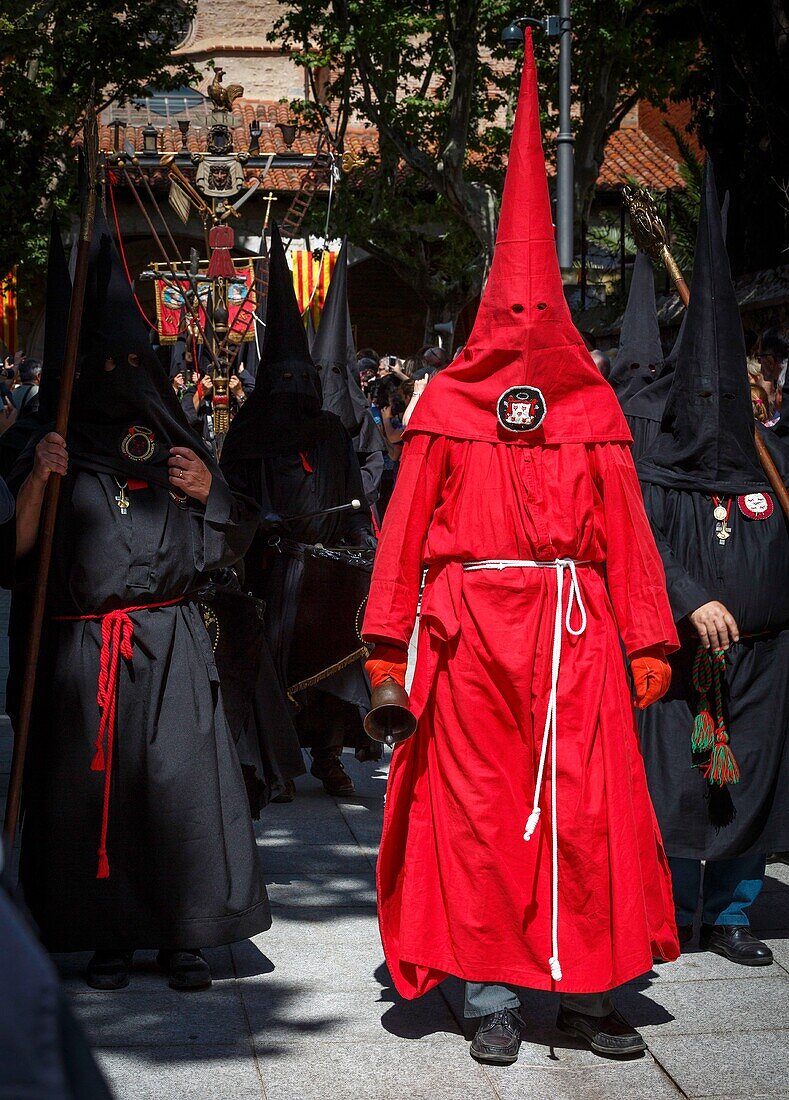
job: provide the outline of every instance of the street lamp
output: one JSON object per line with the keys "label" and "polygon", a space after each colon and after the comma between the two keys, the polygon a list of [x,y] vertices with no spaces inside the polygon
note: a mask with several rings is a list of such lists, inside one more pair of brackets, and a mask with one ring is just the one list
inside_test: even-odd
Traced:
{"label": "street lamp", "polygon": [[556,241],[559,264],[564,271],[572,268],[574,257],[573,222],[574,204],[574,170],[573,139],[570,114],[571,88],[571,53],[572,31],[570,9],[570,0],[559,0],[560,12],[558,16],[549,16],[544,19],[521,17],[514,20],[502,31],[501,41],[509,49],[517,49],[523,42],[523,25],[532,25],[541,29],[549,36],[559,37],[560,43],[559,60],[559,130],[556,140],[556,163],[557,173],[556,196]]}

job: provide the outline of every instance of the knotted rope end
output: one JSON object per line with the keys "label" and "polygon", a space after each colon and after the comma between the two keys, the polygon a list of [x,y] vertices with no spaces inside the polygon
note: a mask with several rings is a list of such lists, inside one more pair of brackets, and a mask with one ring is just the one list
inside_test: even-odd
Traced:
{"label": "knotted rope end", "polygon": [[526,841],[530,840],[538,825],[541,813],[541,808],[536,808],[530,815],[526,824],[524,834],[524,840]]}
{"label": "knotted rope end", "polygon": [[557,982],[562,980],[563,977],[561,967],[558,958],[552,956],[549,960],[550,971],[552,979]]}

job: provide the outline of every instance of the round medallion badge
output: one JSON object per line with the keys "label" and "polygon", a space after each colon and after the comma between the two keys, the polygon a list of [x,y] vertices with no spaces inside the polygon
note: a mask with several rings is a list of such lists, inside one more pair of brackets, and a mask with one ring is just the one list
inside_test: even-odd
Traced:
{"label": "round medallion badge", "polygon": [[510,388],[503,393],[497,402],[497,417],[500,423],[506,430],[520,433],[534,430],[540,426],[545,418],[547,410],[546,403],[542,393],[538,388],[526,385]]}
{"label": "round medallion badge", "polygon": [[774,506],[772,498],[762,493],[755,493],[738,496],[737,501],[739,509],[746,518],[757,520],[766,520],[773,514]]}
{"label": "round medallion badge", "polygon": [[151,458],[155,449],[155,438],[151,429],[132,425],[120,443],[121,450],[125,457],[138,462],[145,462]]}

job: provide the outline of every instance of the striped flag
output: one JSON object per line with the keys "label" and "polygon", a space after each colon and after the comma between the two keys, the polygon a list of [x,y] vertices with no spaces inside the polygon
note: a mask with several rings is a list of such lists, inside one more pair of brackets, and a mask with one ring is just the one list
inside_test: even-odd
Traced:
{"label": "striped flag", "polygon": [[0,341],[5,347],[5,354],[13,355],[17,349],[17,276],[15,266],[0,283]]}
{"label": "striped flag", "polygon": [[300,310],[303,315],[310,306],[312,312],[313,324],[317,327],[336,260],[337,254],[323,249],[316,261],[312,252],[304,250],[291,251],[293,282]]}

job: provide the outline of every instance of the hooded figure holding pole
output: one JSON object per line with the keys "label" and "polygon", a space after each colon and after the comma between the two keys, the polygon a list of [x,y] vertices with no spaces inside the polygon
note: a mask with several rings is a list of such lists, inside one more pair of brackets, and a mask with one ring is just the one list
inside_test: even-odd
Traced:
{"label": "hooded figure holding pole", "polygon": [[728,263],[712,167],[708,159],[695,256],[690,302],[677,353],[676,367],[659,434],[638,465],[646,507],[664,563],[670,600],[683,648],[672,656],[673,678],[670,693],[640,718],[642,741],[652,795],[670,860],[680,941],[689,944],[700,893],[702,897],[701,945],[743,965],[767,965],[773,960],[769,948],[750,933],[748,912],[763,883],[766,853],[789,849],[789,755],[786,750],[789,724],[789,590],[783,580],[789,575],[789,526],[757,456],[742,327]]}
{"label": "hooded figure holding pole", "polygon": [[378,868],[379,919],[387,963],[400,995],[418,998],[451,974],[466,980],[466,1016],[480,1020],[470,1053],[480,1061],[506,1065],[517,1058],[521,1026],[516,985],[562,993],[559,1025],[603,1054],[622,1055],[644,1050],[643,1040],[612,1006],[610,990],[651,969],[653,956],[671,959],[678,955],[669,873],[647,789],[621,645],[630,661],[638,707],[654,701],[669,685],[665,654],[678,644],[660,566],[629,451],[630,435],[615,397],[593,362],[570,318],[558,265],[540,132],[535,65],[529,32],[492,268],[471,336],[461,355],[428,386],[409,425],[403,463],[382,532],[363,632],[377,646],[367,666],[375,689],[391,678],[403,684],[423,569],[427,568],[411,702],[418,732],[393,751]]}
{"label": "hooded figure holding pole", "polygon": [[13,587],[9,713],[16,724],[25,636],[29,625],[30,571],[38,541],[43,490],[52,473],[62,477],[24,784],[20,878],[28,906],[50,951],[94,951],[86,977],[93,988],[112,991],[127,985],[134,950],[159,949],[158,960],[175,989],[202,989],[211,984],[210,970],[199,949],[241,940],[265,930],[270,923],[241,770],[226,718],[211,643],[196,600],[204,572],[234,563],[245,552],[254,532],[254,510],[234,498],[209,453],[195,440],[165,374],[153,354],[107,226],[99,210],[93,231],[76,380],[66,441],[47,428],[56,408],[70,291],[59,236],[53,235],[47,317],[48,362],[40,394],[41,439],[22,456],[13,476],[17,492],[16,542],[6,553],[16,564],[6,582]]}

